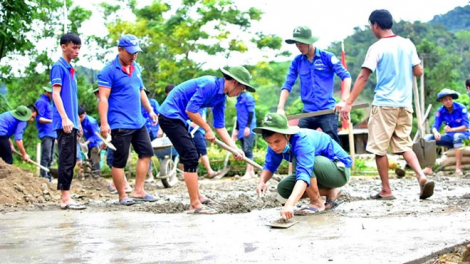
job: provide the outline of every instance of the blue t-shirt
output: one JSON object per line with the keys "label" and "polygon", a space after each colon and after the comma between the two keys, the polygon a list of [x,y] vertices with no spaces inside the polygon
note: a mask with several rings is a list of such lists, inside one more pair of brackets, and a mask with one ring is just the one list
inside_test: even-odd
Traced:
{"label": "blue t-shirt", "polygon": [[[79,129],[78,106],[77,83],[75,74],[75,70],[62,56],[53,66],[51,70],[50,78],[52,87],[57,84],[61,86],[61,90],[60,95],[67,117],[73,122],[73,126],[75,129]],[[53,121],[52,126],[54,130],[62,129],[62,119],[54,103],[53,112]],[[51,92],[54,94],[54,91]]]}
{"label": "blue t-shirt", "polygon": [[296,180],[301,180],[310,185],[310,180],[314,167],[315,157],[319,155],[323,156],[333,161],[337,160],[343,162],[346,167],[350,169],[352,162],[351,157],[341,147],[336,141],[332,140],[329,135],[315,130],[305,129],[301,129],[298,133],[292,135],[290,142],[291,147],[289,152],[282,154],[278,154],[269,147],[268,148],[265,158],[265,164],[262,170],[268,170],[274,173],[284,159],[292,163],[294,156],[296,159]]}
{"label": "blue t-shirt", "polygon": [[[453,128],[463,126],[465,126],[468,130],[469,126],[469,121],[467,108],[463,105],[457,102],[453,102],[453,110],[451,114],[444,105],[438,108],[435,115],[435,119],[433,127],[438,131],[439,131],[442,124],[447,125]],[[463,132],[446,132],[446,135],[452,136],[456,133],[460,133],[464,134],[467,138],[470,137],[470,132],[467,130]]]}
{"label": "blue t-shirt", "polygon": [[333,96],[334,90],[334,74],[338,75],[343,80],[351,77],[349,72],[344,67],[334,54],[316,48],[314,57],[311,63],[306,56],[301,54],[301,55],[296,56],[292,62],[281,90],[285,89],[291,92],[294,85],[298,77],[300,77],[300,89],[301,99],[304,105],[304,111],[311,112],[322,110],[333,109],[336,102]]}
{"label": "blue t-shirt", "polygon": [[38,111],[36,119],[36,123],[38,132],[38,138],[43,139],[41,138],[46,137],[57,138],[57,134],[55,130],[53,128],[53,124],[51,123],[41,123],[39,122],[40,118],[44,118],[47,119],[52,120],[53,116],[52,101],[47,95],[43,94],[42,94],[36,102],[35,105]]}
{"label": "blue t-shirt", "polygon": [[141,75],[141,69],[135,62],[131,65],[130,75],[124,70],[119,61],[118,55],[114,60],[107,64],[98,75],[98,86],[111,89],[108,101],[108,123],[112,129],[139,129],[143,127],[145,123],[145,120],[141,112],[141,99],[140,95],[141,91],[144,87]]}
{"label": "blue t-shirt", "polygon": [[89,143],[88,147],[91,148],[97,146],[98,146],[102,143],[101,139],[97,136],[95,132],[100,132],[99,127],[97,122],[96,119],[91,116],[87,115],[86,115],[82,123],[81,122],[83,133],[84,135],[86,140],[90,142]]}
{"label": "blue t-shirt", "polygon": [[[146,121],[145,125],[149,134],[151,134],[153,138],[156,138],[158,133],[159,128],[159,124],[153,125],[153,120],[147,110],[142,105],[141,110],[142,114]],[[149,97],[149,102],[154,112],[158,115],[159,113],[159,103],[154,99],[150,99]]]}
{"label": "blue t-shirt", "polygon": [[9,137],[13,135],[14,134],[15,135],[14,139],[17,141],[22,140],[23,136],[23,134],[27,125],[27,122],[16,119],[10,111],[0,114],[0,136],[5,136]]}
{"label": "blue t-shirt", "polygon": [[[239,139],[244,138],[244,129],[248,126],[250,129],[250,133],[254,136],[253,128],[257,127],[256,126],[255,103],[253,96],[248,92],[242,92],[237,98],[236,109],[237,117],[238,131],[239,129],[238,137]],[[250,112],[253,113],[252,121],[248,125],[248,117]]]}
{"label": "blue t-shirt", "polygon": [[185,123],[189,118],[185,110],[195,113],[198,113],[201,108],[212,107],[213,119],[215,128],[221,128],[225,127],[225,110],[226,94],[224,94],[224,89],[225,79],[212,76],[204,76],[184,82],[174,88],[160,107],[160,114],[171,119],[178,119]]}

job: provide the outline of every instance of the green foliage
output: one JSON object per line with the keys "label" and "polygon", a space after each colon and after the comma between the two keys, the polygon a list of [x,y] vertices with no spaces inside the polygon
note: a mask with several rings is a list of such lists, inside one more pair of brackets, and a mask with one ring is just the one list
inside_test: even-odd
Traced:
{"label": "green foliage", "polygon": [[465,30],[470,31],[470,18],[468,15],[470,12],[470,5],[462,7],[457,7],[454,9],[443,15],[436,15],[430,22],[431,25],[439,24],[443,25],[451,31],[456,32],[461,30]]}

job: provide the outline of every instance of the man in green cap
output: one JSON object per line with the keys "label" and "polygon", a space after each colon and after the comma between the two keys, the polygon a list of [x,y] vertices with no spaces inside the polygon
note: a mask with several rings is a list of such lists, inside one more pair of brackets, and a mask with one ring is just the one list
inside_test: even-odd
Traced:
{"label": "man in green cap", "polygon": [[[53,160],[54,147],[54,143],[57,137],[57,134],[52,125],[52,117],[53,113],[52,104],[52,88],[49,86],[43,86],[43,93],[38,99],[35,103],[36,108],[38,109],[38,113],[36,118],[36,122],[38,133],[38,137],[41,141],[41,159],[40,164],[44,167],[49,168]],[[46,178],[50,181],[52,180],[50,173],[42,170],[40,172],[41,177]]]}
{"label": "man in green cap", "polygon": [[[324,133],[309,129],[302,129],[297,126],[289,126],[285,116],[277,113],[268,113],[262,122],[262,126],[254,129],[254,133],[259,133],[268,144],[265,162],[256,190],[257,194],[265,193],[267,189],[267,183],[283,160],[294,163],[295,173],[286,177],[279,182],[277,189],[280,195],[287,200],[281,211],[281,217],[286,220],[291,218],[295,215],[301,215],[314,214],[325,210],[334,208],[340,204],[339,197],[341,193],[339,188],[345,185],[350,177],[351,157],[343,150],[341,146]],[[294,212],[295,205],[301,198],[309,198],[309,205]],[[326,203],[323,202],[321,196],[326,196]]]}
{"label": "man in green cap", "polygon": [[239,149],[229,135],[225,127],[225,106],[227,96],[232,97],[239,96],[242,91],[246,90],[252,92],[256,92],[250,83],[251,79],[251,75],[245,67],[237,66],[226,70],[222,68],[223,78],[211,76],[204,76],[184,82],[172,89],[160,108],[159,123],[163,131],[169,138],[180,156],[181,162],[184,166],[184,179],[186,183],[190,198],[190,209],[187,213],[196,214],[213,214],[217,211],[209,206],[216,203],[199,193],[197,169],[199,157],[194,140],[188,132],[188,125],[187,121],[190,120],[201,128],[206,132],[205,139],[211,142],[215,142],[215,136],[210,126],[204,121],[199,112],[203,108],[212,107],[214,127],[217,133],[224,142],[231,147],[237,150],[239,154],[235,158],[239,160],[243,159],[244,155],[243,151]]}
{"label": "man in green cap", "polygon": [[[304,105],[303,113],[334,109],[341,109],[349,95],[351,83],[351,76],[334,54],[317,48],[312,44],[319,39],[312,35],[310,27],[301,26],[294,29],[293,34],[293,38],[284,41],[289,44],[295,44],[299,50],[301,54],[295,57],[290,66],[284,83],[281,88],[281,92],[277,112],[281,114],[285,114],[285,104],[292,89],[298,77],[300,77],[300,91],[301,99]],[[337,130],[337,123],[338,117],[336,113],[299,119],[299,127],[303,128],[320,129],[332,137],[336,142],[340,143]],[[341,90],[341,100],[338,104],[333,96],[334,90],[334,77],[335,73],[344,83]]]}
{"label": "man in green cap", "polygon": [[37,113],[36,107],[32,105],[28,106],[28,107],[21,105],[14,110],[5,112],[0,115],[0,156],[5,162],[9,164],[13,164],[12,149],[14,149],[13,145],[10,140],[11,135],[15,135],[15,139],[17,147],[18,147],[23,158],[26,161],[30,160],[29,156],[26,152],[22,140],[24,131],[27,125],[27,122],[32,121],[36,117]]}

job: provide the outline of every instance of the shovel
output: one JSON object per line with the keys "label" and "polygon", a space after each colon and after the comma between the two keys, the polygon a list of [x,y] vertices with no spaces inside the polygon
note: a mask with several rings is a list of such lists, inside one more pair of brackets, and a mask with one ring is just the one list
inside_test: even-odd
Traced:
{"label": "shovel", "polygon": [[[215,179],[219,179],[223,178],[230,170],[231,168],[232,167],[228,166],[228,163],[231,152],[228,152],[225,157],[224,163],[224,167],[223,168],[216,177],[213,178]],[[233,138],[235,129],[236,127],[237,121],[236,117],[235,120],[231,136],[231,138]]]}
{"label": "shovel", "polygon": [[[216,144],[221,147],[231,152],[232,154],[237,155],[239,154],[236,150],[227,145],[223,142],[217,139],[215,139],[215,144]],[[244,156],[243,159],[244,161],[257,168],[261,170],[263,169],[263,167],[252,160]]]}
{"label": "shovel", "polygon": [[[49,172],[51,171],[47,168],[31,160],[27,160],[27,162],[34,165],[47,172]],[[22,154],[16,150],[12,150],[12,152],[20,156],[22,156]]]}
{"label": "shovel", "polygon": [[114,145],[109,141],[111,140],[104,139],[100,133],[99,132],[95,132],[95,133],[102,141],[107,147],[114,151],[116,151],[116,149]]}

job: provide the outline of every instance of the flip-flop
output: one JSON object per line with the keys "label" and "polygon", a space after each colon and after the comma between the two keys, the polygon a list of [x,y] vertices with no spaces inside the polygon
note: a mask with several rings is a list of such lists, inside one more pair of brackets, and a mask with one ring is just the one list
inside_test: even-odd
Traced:
{"label": "flip-flop", "polygon": [[206,205],[213,205],[217,203],[215,202],[214,201],[210,199],[207,199],[203,201],[202,200],[201,204]]}
{"label": "flip-flop", "polygon": [[134,205],[136,203],[133,199],[129,198],[125,198],[121,200],[120,199],[119,204],[122,205],[127,206]]}
{"label": "flip-flop", "polygon": [[108,187],[109,192],[112,194],[118,194],[118,191],[114,188],[110,185],[112,184],[108,184],[107,189]]}
{"label": "flip-flop", "polygon": [[434,181],[429,180],[423,185],[425,186],[420,186],[421,188],[420,199],[426,199],[432,196],[433,194],[435,184]]}
{"label": "flip-flop", "polygon": [[295,216],[301,216],[317,214],[321,213],[317,208],[313,207],[305,207],[298,210],[295,210],[294,213]]}
{"label": "flip-flop", "polygon": [[339,200],[335,201],[330,200],[325,202],[325,206],[330,205],[330,207],[328,208],[325,207],[325,210],[330,210],[334,209],[344,202],[343,200]]}
{"label": "flip-flop", "polygon": [[397,199],[392,195],[393,196],[389,196],[385,197],[380,195],[380,193],[378,193],[374,195],[370,195],[369,199],[370,197],[370,199],[379,200],[392,200]]}
{"label": "flip-flop", "polygon": [[196,209],[192,211],[187,211],[187,214],[217,214],[217,212],[216,210],[212,208],[207,206],[203,206],[203,207]]}
{"label": "flip-flop", "polygon": [[143,197],[132,197],[133,200],[136,201],[153,202],[157,201],[158,199],[153,196],[149,194],[145,194],[145,196]]}
{"label": "flip-flop", "polygon": [[76,203],[68,203],[70,204],[60,205],[60,208],[63,210],[82,210],[86,209],[86,206],[82,204]]}

